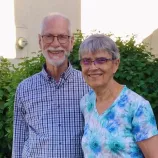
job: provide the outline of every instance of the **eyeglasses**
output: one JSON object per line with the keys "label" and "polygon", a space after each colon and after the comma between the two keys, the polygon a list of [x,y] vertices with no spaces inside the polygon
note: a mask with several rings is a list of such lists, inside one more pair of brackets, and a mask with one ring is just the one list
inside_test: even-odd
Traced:
{"label": "eyeglasses", "polygon": [[59,35],[55,36],[50,34],[46,35],[42,35],[42,36],[44,43],[49,44],[53,42],[55,37],[56,37],[58,41],[60,44],[64,44],[68,42],[68,41],[71,36],[65,35]]}
{"label": "eyeglasses", "polygon": [[94,65],[98,66],[97,65],[99,66],[104,64],[108,62],[109,61],[115,60],[114,59],[102,57],[99,58],[94,59],[96,60],[92,60],[88,58],[83,58],[80,60],[80,64],[84,66],[91,66],[91,65],[93,61]]}

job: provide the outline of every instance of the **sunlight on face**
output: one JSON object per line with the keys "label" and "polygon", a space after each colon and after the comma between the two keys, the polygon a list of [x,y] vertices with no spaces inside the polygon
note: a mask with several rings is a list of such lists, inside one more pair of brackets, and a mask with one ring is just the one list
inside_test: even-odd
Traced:
{"label": "sunlight on face", "polygon": [[[113,80],[113,76],[116,72],[118,68],[119,64],[120,63],[115,60],[108,60],[108,61],[103,63],[99,65],[97,65],[93,62],[88,66],[83,64],[83,66],[81,63],[82,73],[84,78],[88,85],[94,89],[95,89],[106,86]],[[98,58],[103,58],[111,59],[112,57],[109,53],[101,52],[96,52],[95,54],[89,53],[82,55],[81,59],[89,59],[93,61]]]}
{"label": "sunlight on face", "polygon": [[57,67],[63,64],[65,60],[66,60],[70,53],[65,51],[62,47],[55,48],[51,47],[49,47],[46,49],[43,48],[43,45],[42,47],[42,51],[43,55],[46,59],[48,63],[54,66],[58,66]]}

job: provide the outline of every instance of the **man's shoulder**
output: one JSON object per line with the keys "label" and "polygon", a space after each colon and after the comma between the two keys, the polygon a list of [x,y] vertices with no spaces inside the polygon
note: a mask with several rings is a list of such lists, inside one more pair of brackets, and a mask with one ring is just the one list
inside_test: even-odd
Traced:
{"label": "man's shoulder", "polygon": [[81,71],[77,69],[73,68],[72,68],[74,73],[77,74],[82,75]]}
{"label": "man's shoulder", "polygon": [[73,69],[73,76],[74,78],[83,79],[82,72],[81,71],[74,68]]}
{"label": "man's shoulder", "polygon": [[78,84],[82,83],[87,85],[84,79],[81,71],[76,69],[73,69],[73,72],[71,77],[72,77],[74,82],[78,82]]}
{"label": "man's shoulder", "polygon": [[27,87],[31,85],[35,85],[33,84],[39,82],[42,78],[41,72],[40,72],[38,73],[37,73],[25,79],[19,83],[18,88],[18,89],[21,88]]}

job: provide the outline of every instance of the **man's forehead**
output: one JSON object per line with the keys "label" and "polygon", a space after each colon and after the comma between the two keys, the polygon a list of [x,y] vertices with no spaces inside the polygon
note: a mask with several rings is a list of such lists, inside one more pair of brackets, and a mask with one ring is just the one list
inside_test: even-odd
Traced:
{"label": "man's forehead", "polygon": [[63,21],[59,19],[55,20],[57,19],[53,20],[55,19],[51,19],[45,23],[43,27],[43,32],[50,32],[51,34],[52,30],[54,32],[68,33],[69,29],[68,23],[65,21]]}
{"label": "man's forehead", "polygon": [[68,20],[60,16],[51,16],[53,17],[49,17],[45,20],[45,24],[46,24],[49,23],[47,24],[52,23],[62,23],[66,25],[67,23],[68,25]]}

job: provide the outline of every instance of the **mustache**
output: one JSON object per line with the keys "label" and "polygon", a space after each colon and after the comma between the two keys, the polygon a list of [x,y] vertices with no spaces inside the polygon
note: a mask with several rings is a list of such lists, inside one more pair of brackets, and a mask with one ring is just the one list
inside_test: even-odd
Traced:
{"label": "mustache", "polygon": [[52,47],[49,47],[45,50],[48,51],[66,51],[64,49],[60,47],[56,48]]}

